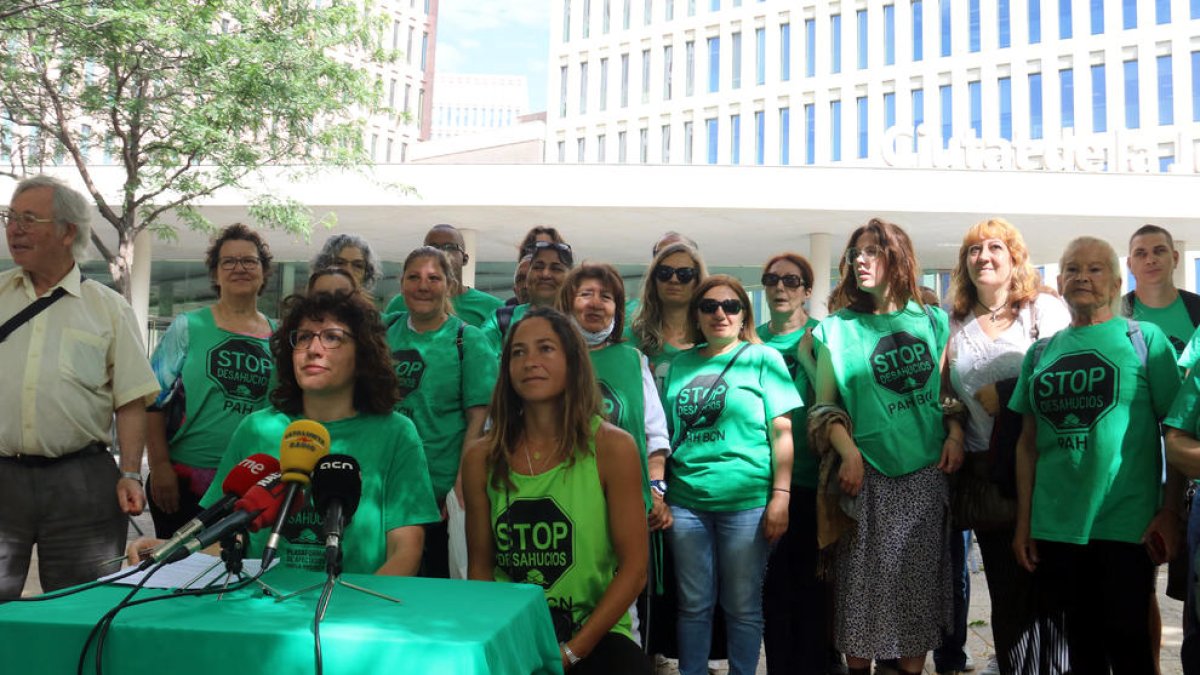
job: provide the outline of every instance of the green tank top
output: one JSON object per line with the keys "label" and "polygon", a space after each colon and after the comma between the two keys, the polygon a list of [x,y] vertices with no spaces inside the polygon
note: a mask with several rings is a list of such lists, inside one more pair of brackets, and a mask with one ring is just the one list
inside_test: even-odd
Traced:
{"label": "green tank top", "polygon": [[185,400],[185,418],[179,429],[169,441],[169,454],[172,461],[196,467],[211,468],[218,466],[234,431],[245,416],[268,405],[267,396],[274,383],[273,365],[268,338],[261,338],[223,330],[216,325],[211,309],[206,307],[187,314],[188,348],[181,375]]}
{"label": "green tank top", "polygon": [[648,462],[646,451],[645,405],[640,352],[626,342],[607,346],[602,349],[589,351],[603,399],[604,413],[609,422],[631,434],[638,446],[643,475],[642,488],[645,505],[648,512],[652,505],[649,485]]}
{"label": "green tank top", "polygon": [[[539,475],[529,476],[510,471],[514,489],[494,488],[489,474],[487,491],[491,507],[491,521],[495,547],[494,580],[534,584],[544,588],[558,640],[564,641],[579,631],[614,578],[618,560],[610,537],[607,505],[596,462],[594,435],[602,419],[595,417],[592,422],[592,438],[586,451],[577,453],[574,462],[564,462]],[[610,631],[631,638],[631,621],[627,612]]]}

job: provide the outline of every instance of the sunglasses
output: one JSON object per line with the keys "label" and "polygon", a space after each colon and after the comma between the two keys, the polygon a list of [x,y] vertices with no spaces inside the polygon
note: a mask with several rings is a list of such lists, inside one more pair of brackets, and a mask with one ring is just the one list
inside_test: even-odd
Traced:
{"label": "sunglasses", "polygon": [[739,300],[733,299],[728,299],[720,301],[709,298],[699,300],[697,307],[700,312],[706,314],[714,314],[719,307],[728,316],[740,314],[743,309],[743,305]]}
{"label": "sunglasses", "polygon": [[761,282],[764,287],[772,287],[778,285],[781,281],[785,287],[794,289],[802,287],[806,285],[800,276],[793,274],[780,275],[772,273],[764,273],[761,278]]}
{"label": "sunglasses", "polygon": [[573,266],[573,254],[571,246],[565,243],[550,242],[544,241],[535,241],[528,245],[522,249],[522,257],[529,255],[535,256],[540,252],[547,249],[553,250],[557,253],[560,260],[569,266]]}
{"label": "sunglasses", "polygon": [[670,281],[672,277],[676,278],[681,284],[687,284],[697,278],[698,270],[693,267],[684,267],[676,268],[663,264],[659,264],[654,271],[654,276],[660,281],[665,283]]}

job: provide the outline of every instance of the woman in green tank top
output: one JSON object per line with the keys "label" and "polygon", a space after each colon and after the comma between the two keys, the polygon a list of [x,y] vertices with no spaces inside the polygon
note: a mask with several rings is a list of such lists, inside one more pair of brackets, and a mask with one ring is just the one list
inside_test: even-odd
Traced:
{"label": "woman in green tank top", "polygon": [[543,586],[555,625],[564,669],[585,673],[651,673],[649,662],[630,637],[629,607],[645,584],[648,553],[645,511],[640,491],[640,472],[637,446],[630,435],[600,418],[601,400],[585,343],[566,317],[552,308],[535,308],[514,325],[504,341],[500,370],[489,411],[494,426],[467,450],[463,465],[470,580],[532,583]]}

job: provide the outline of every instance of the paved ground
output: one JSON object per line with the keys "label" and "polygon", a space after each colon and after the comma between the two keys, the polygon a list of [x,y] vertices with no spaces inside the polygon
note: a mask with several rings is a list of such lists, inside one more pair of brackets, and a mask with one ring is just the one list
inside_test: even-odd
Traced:
{"label": "paved ground", "polygon": [[[978,548],[973,548],[972,556],[971,597],[967,651],[981,670],[993,653],[993,644],[990,623],[990,599],[986,585],[986,578],[979,563]],[[1158,586],[1160,607],[1163,618],[1163,636],[1161,658],[1161,675],[1183,675],[1179,655],[1182,639],[1182,603],[1165,597],[1166,567],[1162,565],[1159,569]],[[25,590],[26,595],[40,593],[36,570],[36,551],[30,575]],[[145,532],[152,533],[152,527],[148,513],[132,520]],[[673,663],[659,669],[660,675],[673,675],[678,672]],[[931,657],[926,664],[925,673],[935,673]],[[761,659],[758,671],[760,675],[766,675],[765,659]],[[138,536],[132,523],[130,530],[130,538]],[[722,674],[727,671],[719,670]]]}

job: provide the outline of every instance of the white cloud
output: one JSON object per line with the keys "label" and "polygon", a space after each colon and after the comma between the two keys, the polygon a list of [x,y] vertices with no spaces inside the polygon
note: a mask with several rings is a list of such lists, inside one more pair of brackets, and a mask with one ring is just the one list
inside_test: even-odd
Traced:
{"label": "white cloud", "polygon": [[468,60],[461,50],[456,44],[447,42],[439,41],[436,50],[436,62],[438,71],[445,72],[456,72],[465,66]]}
{"label": "white cloud", "polygon": [[438,21],[468,32],[501,28],[549,30],[550,0],[443,0],[438,7]]}

